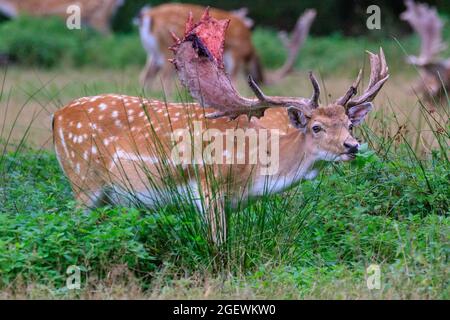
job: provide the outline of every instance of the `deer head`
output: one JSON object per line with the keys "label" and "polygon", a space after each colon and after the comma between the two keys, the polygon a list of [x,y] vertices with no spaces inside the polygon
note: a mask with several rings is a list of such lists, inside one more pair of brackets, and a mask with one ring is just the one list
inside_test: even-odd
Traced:
{"label": "deer head", "polygon": [[234,87],[224,70],[223,59],[224,37],[229,21],[225,20],[219,21],[209,16],[207,9],[199,23],[194,23],[191,16],[186,25],[185,35],[182,40],[174,37],[176,42],[172,49],[176,55],[173,61],[179,77],[182,83],[201,106],[215,108],[216,112],[206,115],[210,118],[226,117],[233,119],[245,114],[250,119],[254,117],[261,118],[264,114],[265,110],[276,107],[286,108],[291,125],[303,133],[308,143],[315,146],[311,152],[316,153],[318,158],[324,160],[352,160],[359,146],[351,134],[352,127],[361,124],[366,116],[373,107],[372,102],[375,97],[389,77],[388,69],[382,48],[378,54],[369,53],[371,69],[369,85],[360,96],[356,96],[362,73],[361,70],[356,80],[346,93],[329,106],[319,106],[320,87],[313,73],[309,74],[313,89],[311,98],[292,97],[266,96],[250,76],[248,83],[257,98],[246,98],[241,96]]}

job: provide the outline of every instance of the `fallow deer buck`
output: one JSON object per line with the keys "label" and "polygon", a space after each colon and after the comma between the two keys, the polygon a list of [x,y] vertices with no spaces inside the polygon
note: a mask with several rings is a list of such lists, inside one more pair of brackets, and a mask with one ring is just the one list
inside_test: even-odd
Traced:
{"label": "fallow deer buck", "polygon": [[[287,59],[282,67],[276,71],[270,72],[264,72],[258,55],[252,43],[251,32],[246,10],[228,11],[212,8],[209,13],[216,19],[229,19],[231,22],[226,34],[225,43],[224,63],[228,73],[235,78],[240,70],[244,69],[258,83],[272,84],[280,80],[292,71],[299,52],[308,34],[313,21],[316,15],[316,11],[312,9],[307,10],[299,17],[290,39],[286,33],[279,33],[288,53]],[[168,60],[174,57],[170,49],[172,38],[168,35],[172,33],[179,37],[183,36],[185,21],[191,12],[196,20],[200,19],[206,7],[190,4],[170,3],[152,7],[143,7],[136,22],[139,26],[141,41],[147,53],[147,62],[140,76],[140,82],[142,86],[150,86],[160,72],[162,81],[170,90],[170,83],[174,82],[170,77],[173,73],[173,68]]]}
{"label": "fallow deer buck", "polygon": [[405,3],[407,10],[401,14],[401,19],[408,22],[414,31],[419,35],[421,42],[421,47],[419,56],[408,56],[408,63],[418,67],[420,74],[420,80],[414,89],[417,92],[424,94],[425,100],[432,104],[444,96],[445,90],[450,90],[450,59],[443,59],[438,56],[446,48],[446,44],[442,41],[442,29],[444,25],[438,16],[435,8],[431,8],[426,4],[416,3],[412,0],[407,0]]}
{"label": "fallow deer buck", "polygon": [[[210,225],[212,239],[219,242],[224,240],[226,233],[225,205],[236,206],[243,201],[266,194],[281,192],[293,186],[303,179],[312,179],[318,174],[318,161],[349,161],[355,158],[359,144],[352,134],[352,126],[360,124],[373,107],[372,102],[389,77],[387,64],[382,50],[377,54],[369,53],[371,68],[370,79],[367,89],[359,96],[355,96],[362,74],[361,70],[356,81],[344,95],[329,106],[319,106],[320,86],[311,72],[310,77],[314,91],[311,98],[295,97],[266,96],[249,76],[249,84],[257,98],[246,98],[239,95],[224,70],[223,59],[224,37],[230,20],[215,20],[206,12],[195,25],[190,15],[184,36],[172,47],[175,57],[173,62],[181,81],[197,102],[181,104],[114,94],[80,98],[55,113],[53,120],[54,143],[57,157],[72,186],[76,198],[81,205],[92,208],[107,204],[132,205],[136,202],[150,208],[170,201],[171,197],[161,191],[169,180],[174,190],[187,193],[194,198],[198,208]],[[207,161],[207,152],[201,153],[200,163],[195,161],[195,151],[213,140],[206,133],[214,135],[215,147],[214,161]],[[275,154],[278,164],[273,172],[268,172],[266,163],[251,161],[253,155],[260,154]],[[266,132],[269,136],[252,144],[252,137]],[[182,145],[176,132],[181,131],[188,143]],[[244,139],[237,138],[237,130],[244,135]],[[216,184],[210,183],[211,175],[215,178]],[[221,187],[228,190],[225,198]],[[170,168],[166,173],[161,167]],[[177,176],[168,180],[167,175]]]}
{"label": "fallow deer buck", "polygon": [[68,18],[69,14],[67,11],[69,6],[76,5],[80,7],[81,18],[81,22],[103,33],[110,33],[110,21],[118,8],[123,4],[125,0],[0,0],[0,12],[10,18],[14,18],[20,15],[28,15],[41,17],[50,16],[58,16],[64,19]]}

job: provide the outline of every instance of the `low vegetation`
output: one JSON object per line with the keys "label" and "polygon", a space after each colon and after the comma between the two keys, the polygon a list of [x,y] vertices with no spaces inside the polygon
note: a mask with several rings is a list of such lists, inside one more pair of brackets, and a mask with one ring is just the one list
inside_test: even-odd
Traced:
{"label": "low vegetation", "polygon": [[[278,298],[323,297],[349,297],[448,298],[448,254],[450,166],[445,149],[438,150],[425,160],[419,160],[411,150],[378,150],[377,154],[367,149],[351,164],[326,167],[323,175],[315,181],[301,183],[300,187],[278,196],[267,196],[241,212],[232,213],[229,242],[222,252],[216,252],[192,226],[199,222],[197,214],[180,214],[180,205],[153,211],[124,208],[105,208],[86,214],[76,208],[68,185],[53,154],[46,151],[20,149],[20,152],[4,152],[0,164],[1,179],[0,200],[0,286],[7,296],[13,295],[18,284],[34,284],[24,292],[60,298],[76,295],[89,295],[87,288],[98,286],[101,281],[111,281],[111,270],[119,270],[116,280],[118,287],[132,281],[136,287],[137,298],[152,295],[172,296],[166,290],[179,297],[189,297],[192,285],[199,298],[206,293],[205,281],[211,281],[210,295],[221,297],[229,294],[239,296],[240,287],[246,297],[271,297],[270,292],[287,288]],[[81,266],[86,291],[71,292],[65,291],[66,270],[69,265]],[[382,291],[372,292],[365,287],[365,268],[374,263],[382,266]],[[221,278],[228,285],[214,287]],[[173,289],[178,286],[184,287],[180,293]]]}
{"label": "low vegetation", "polygon": [[[409,118],[400,120],[379,112],[356,134],[367,142],[354,162],[327,166],[316,180],[303,182],[297,187],[281,195],[267,196],[242,211],[230,213],[230,239],[219,251],[207,242],[196,226],[202,223],[193,207],[182,203],[152,211],[141,208],[102,208],[87,214],[76,207],[69,186],[51,148],[31,148],[28,142],[33,119],[20,124],[9,117],[13,109],[27,110],[27,103],[33,103],[49,111],[75,97],[111,89],[103,83],[96,87],[82,86],[79,78],[75,88],[51,82],[46,90],[35,90],[48,84],[34,74],[18,84],[10,84],[7,75],[5,89],[0,91],[0,153],[0,298],[276,298],[395,298],[450,299],[448,279],[450,166],[448,155],[449,123],[436,120],[438,114],[448,119],[448,100],[431,113],[419,104],[409,105],[401,110],[419,109],[422,119],[418,124]],[[135,71],[144,64],[145,56],[136,34],[110,36],[103,39],[91,31],[65,31],[58,20],[41,21],[29,18],[20,19],[0,25],[0,52],[7,52],[20,64],[64,70],[81,66],[100,68],[131,68]],[[348,39],[337,35],[326,38],[311,38],[300,55],[298,66],[301,70],[313,69],[323,74],[356,72],[357,65],[353,61],[363,61],[362,47],[375,48],[381,44],[362,39]],[[258,28],[253,38],[265,64],[276,68],[283,60],[274,31]],[[415,38],[407,38],[400,45],[394,40],[382,40],[394,78],[403,67],[403,50],[412,51],[419,45]],[[381,269],[381,290],[369,290],[366,285],[367,267],[377,263]],[[80,290],[66,289],[67,268],[72,265],[81,267],[82,284]],[[433,144],[424,145],[420,137],[412,139],[404,128],[406,124],[432,137]],[[269,91],[285,93],[310,90],[306,84],[274,87]],[[26,96],[23,109],[15,100],[14,85]],[[124,85],[124,90],[137,95],[137,76],[133,73],[133,85]],[[11,75],[18,78],[26,72],[20,68],[12,68]],[[388,97],[386,109],[404,101]],[[128,74],[115,70],[113,75],[129,80]],[[12,137],[12,130],[20,132]]]}

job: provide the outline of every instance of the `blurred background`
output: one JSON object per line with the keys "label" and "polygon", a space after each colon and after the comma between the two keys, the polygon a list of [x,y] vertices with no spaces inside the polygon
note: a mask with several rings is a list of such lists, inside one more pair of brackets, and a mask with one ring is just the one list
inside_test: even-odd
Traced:
{"label": "blurred background", "polygon": [[[311,31],[295,61],[295,72],[275,85],[263,88],[268,94],[279,95],[310,96],[310,88],[306,72],[312,69],[321,81],[323,91],[321,103],[326,103],[342,95],[354,79],[359,69],[368,67],[367,50],[377,52],[380,46],[384,49],[391,73],[391,78],[377,99],[377,112],[367,121],[372,130],[384,135],[395,135],[400,125],[415,147],[428,151],[435,142],[433,137],[426,138],[427,133],[419,132],[424,120],[417,106],[419,102],[412,89],[418,78],[419,70],[405,62],[408,54],[418,55],[420,50],[420,39],[399,16],[406,9],[402,0],[353,1],[335,0],[312,1],[284,0],[275,3],[261,0],[243,2],[236,0],[192,0],[193,3],[231,10],[248,7],[248,15],[254,22],[251,39],[265,69],[280,68],[288,55],[278,35],[279,30],[292,31],[298,16],[308,8],[316,8],[317,16],[312,24]],[[169,1],[151,0],[125,0],[106,21],[110,32],[101,32],[88,26],[73,30],[67,28],[64,16],[38,16],[38,12],[48,13],[50,9],[42,6],[45,1],[27,0],[0,0],[0,10],[2,2],[10,2],[18,4],[35,3],[35,8],[9,19],[5,14],[0,18],[0,64],[7,65],[4,69],[5,81],[2,92],[9,95],[10,110],[19,110],[19,106],[26,105],[27,112],[19,118],[16,128],[21,125],[28,130],[31,113],[37,112],[30,130],[32,143],[48,146],[51,135],[49,118],[52,112],[78,97],[112,92],[161,98],[171,94],[163,89],[159,77],[152,88],[143,88],[139,82],[139,75],[146,63],[147,55],[142,45],[138,28],[132,21],[144,6],[149,5],[153,8]],[[381,11],[381,29],[368,30],[366,22],[370,14],[366,13],[367,6],[377,4]],[[450,1],[443,0],[423,1],[436,7],[442,21],[448,26],[450,14]],[[7,108],[1,107],[0,116],[7,128],[14,120],[14,112],[6,113]],[[250,94],[245,82],[244,73],[241,73],[237,88],[244,94]],[[87,4],[101,3],[89,11],[96,13],[109,0],[86,1]],[[450,28],[443,27],[443,41],[450,39]],[[51,0],[50,2],[67,6],[68,0]],[[440,56],[450,57],[449,47]],[[176,100],[180,97],[171,95],[168,100]],[[18,138],[22,136],[22,132],[16,129]],[[448,117],[448,112],[443,115],[444,122]],[[399,117],[394,123],[393,116]]]}
{"label": "blurred background", "polygon": [[[274,68],[282,64],[285,53],[274,35],[279,30],[291,30],[299,14],[308,8],[316,8],[317,17],[312,26],[310,35],[316,40],[314,45],[306,45],[298,60],[297,66],[301,68],[316,68],[321,64],[323,72],[334,71],[341,66],[345,70],[349,70],[342,61],[353,57],[351,49],[372,42],[384,45],[381,41],[390,41],[396,38],[402,39],[406,49],[415,51],[419,44],[416,38],[410,38],[411,30],[407,23],[399,19],[399,15],[405,8],[402,0],[389,1],[385,0],[370,1],[332,0],[317,1],[311,0],[283,0],[275,5],[269,1],[257,0],[244,2],[237,0],[192,0],[193,3],[231,10],[246,6],[249,10],[249,17],[254,20],[253,41],[265,65]],[[26,13],[13,21],[0,13],[0,54],[9,56],[10,60],[21,65],[48,67],[63,65],[75,66],[92,65],[102,68],[122,68],[132,65],[141,65],[145,63],[145,54],[140,42],[137,28],[132,22],[144,5],[154,6],[171,1],[153,0],[128,0],[123,3],[112,16],[110,23],[113,33],[107,36],[102,35],[92,29],[84,27],[80,30],[68,30],[61,18],[55,17],[36,18]],[[369,30],[366,26],[367,15],[366,10],[370,4],[377,4],[381,10],[381,30]],[[450,1],[442,0],[423,1],[436,6],[442,19],[446,20],[450,13]],[[444,38],[448,38],[449,28],[444,28]],[[390,63],[395,66],[396,60]],[[359,55],[361,50],[357,48]]]}
{"label": "blurred background", "polygon": [[[321,23],[315,23],[312,28],[312,35],[328,35],[337,33],[349,36],[371,34],[365,26],[366,16],[366,8],[374,3],[381,8],[383,22],[386,28],[392,31],[408,32],[408,28],[397,18],[404,9],[403,0],[323,0],[319,1],[313,0],[284,0],[275,2],[264,0],[241,1],[237,0],[192,0],[191,3],[231,10],[245,6],[249,9],[250,15],[257,25],[262,25],[278,29],[290,29],[296,21],[298,14],[308,8],[316,8],[318,12],[317,20]],[[173,1],[155,0],[151,1],[143,0],[134,0],[126,2],[113,21],[113,29],[118,32],[130,32],[132,29],[129,21],[139,10],[144,5],[149,4],[156,5]],[[440,13],[450,15],[450,1],[444,0],[432,0],[430,1],[423,1],[439,8]]]}

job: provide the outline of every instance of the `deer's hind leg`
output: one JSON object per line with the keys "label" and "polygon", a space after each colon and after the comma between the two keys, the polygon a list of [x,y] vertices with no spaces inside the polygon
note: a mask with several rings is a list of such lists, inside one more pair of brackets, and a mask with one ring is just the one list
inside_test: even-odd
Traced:
{"label": "deer's hind leg", "polygon": [[77,203],[77,207],[81,208],[86,211],[89,211],[105,205],[109,203],[107,196],[106,188],[104,183],[102,179],[95,179],[99,177],[88,172],[84,177],[78,175],[75,177],[72,175],[70,179],[73,193],[75,199]]}
{"label": "deer's hind leg", "polygon": [[69,179],[71,186],[72,192],[77,203],[77,207],[81,208],[86,211],[89,211],[101,206],[108,204],[107,198],[106,187],[108,185],[103,174],[102,166],[98,163],[91,162],[83,163],[81,159],[77,158],[79,162],[65,161],[62,162],[62,166],[66,175]]}
{"label": "deer's hind leg", "polygon": [[153,82],[156,78],[161,69],[161,65],[157,62],[155,57],[149,56],[148,55],[147,60],[147,61],[140,75],[140,83],[142,87],[146,88],[150,88]]}
{"label": "deer's hind leg", "polygon": [[108,203],[107,199],[107,195],[103,187],[95,190],[80,190],[74,191],[74,197],[77,202],[77,206],[87,211],[93,210],[104,205]]}

